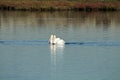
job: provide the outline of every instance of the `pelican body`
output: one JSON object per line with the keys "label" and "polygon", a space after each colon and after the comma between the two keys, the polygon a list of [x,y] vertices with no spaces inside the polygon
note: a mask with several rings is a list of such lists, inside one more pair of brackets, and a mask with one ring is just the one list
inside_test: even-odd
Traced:
{"label": "pelican body", "polygon": [[56,37],[56,35],[51,35],[49,40],[49,44],[54,45],[64,45],[65,43],[66,42],[62,39]]}

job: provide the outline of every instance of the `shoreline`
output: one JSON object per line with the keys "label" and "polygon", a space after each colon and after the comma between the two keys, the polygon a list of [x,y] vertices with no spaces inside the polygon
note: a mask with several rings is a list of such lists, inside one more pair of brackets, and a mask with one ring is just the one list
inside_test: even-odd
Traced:
{"label": "shoreline", "polygon": [[88,2],[72,1],[1,1],[0,4],[0,10],[16,11],[120,11],[120,1],[108,2],[103,2],[99,1],[93,2]]}

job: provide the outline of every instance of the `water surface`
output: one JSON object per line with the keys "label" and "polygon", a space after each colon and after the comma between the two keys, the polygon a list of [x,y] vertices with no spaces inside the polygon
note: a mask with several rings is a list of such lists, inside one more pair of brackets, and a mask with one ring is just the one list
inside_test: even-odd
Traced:
{"label": "water surface", "polygon": [[[120,12],[23,12],[17,11],[13,12],[1,11],[0,14],[0,80],[120,80],[120,75],[119,77],[120,71],[120,53],[120,35],[119,37],[120,31]],[[66,42],[65,46],[48,45],[48,41],[49,37],[51,34],[55,34],[59,37],[64,39]]]}

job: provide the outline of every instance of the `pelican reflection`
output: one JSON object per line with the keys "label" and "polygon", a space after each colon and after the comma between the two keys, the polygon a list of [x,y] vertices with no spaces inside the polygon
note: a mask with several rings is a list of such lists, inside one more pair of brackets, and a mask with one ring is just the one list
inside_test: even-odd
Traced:
{"label": "pelican reflection", "polygon": [[[51,56],[51,63],[55,65],[56,65],[59,60],[59,63],[62,59],[63,55],[64,46],[62,46],[54,45],[50,44],[50,48]],[[57,63],[56,61],[57,59]]]}
{"label": "pelican reflection", "polygon": [[62,46],[52,45],[51,43],[50,47],[51,57],[51,77],[52,79],[50,80],[56,80],[56,78],[58,75],[61,76],[60,72],[61,74],[62,72],[62,64],[64,63],[62,63],[64,51],[64,46],[60,47]]}

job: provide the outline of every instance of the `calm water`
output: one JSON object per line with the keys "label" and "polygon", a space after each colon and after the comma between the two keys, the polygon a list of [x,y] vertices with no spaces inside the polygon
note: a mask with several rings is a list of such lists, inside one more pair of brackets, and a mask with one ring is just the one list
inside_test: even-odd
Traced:
{"label": "calm water", "polygon": [[[4,11],[3,13],[1,10],[0,15],[0,80],[120,80],[120,16],[120,12],[89,12],[91,13],[83,12],[8,12]],[[55,34],[61,38],[63,38],[66,42],[65,46],[50,46],[48,43],[48,39],[51,34]]]}

